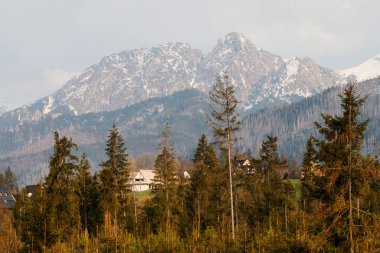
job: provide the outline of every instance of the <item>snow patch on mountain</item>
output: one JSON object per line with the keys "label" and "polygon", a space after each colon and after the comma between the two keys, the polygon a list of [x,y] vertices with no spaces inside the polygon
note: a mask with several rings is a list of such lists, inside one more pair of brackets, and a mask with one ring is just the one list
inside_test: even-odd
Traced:
{"label": "snow patch on mountain", "polygon": [[53,107],[54,101],[54,99],[51,95],[50,97],[49,95],[48,100],[45,106],[44,105],[43,114],[45,114],[45,115],[49,113],[50,113]]}
{"label": "snow patch on mountain", "polygon": [[300,60],[297,58],[293,58],[287,61],[286,62],[286,73],[282,86],[286,86],[288,83],[292,83],[296,81],[297,74],[300,66]]}
{"label": "snow patch on mountain", "polygon": [[359,82],[375,78],[379,76],[380,76],[380,54],[378,54],[378,55],[370,59],[355,67],[343,70],[336,71],[345,77],[348,77],[352,75],[356,76],[357,81]]}

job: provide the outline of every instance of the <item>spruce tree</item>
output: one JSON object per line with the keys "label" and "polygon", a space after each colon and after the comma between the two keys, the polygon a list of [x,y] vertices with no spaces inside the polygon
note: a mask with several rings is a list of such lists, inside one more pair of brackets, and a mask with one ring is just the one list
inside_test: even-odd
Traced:
{"label": "spruce tree", "polygon": [[261,188],[262,194],[264,201],[261,201],[260,205],[262,206],[261,211],[262,212],[261,216],[265,217],[272,214],[276,214],[283,213],[285,205],[286,199],[289,199],[288,195],[291,195],[293,190],[286,180],[284,183],[280,170],[286,168],[286,161],[280,160],[278,152],[277,141],[277,137],[267,136],[267,140],[264,141],[260,150],[260,159],[258,163],[259,172],[261,172],[262,178]]}
{"label": "spruce tree", "polygon": [[320,178],[321,172],[318,165],[317,158],[317,152],[315,149],[315,141],[313,137],[309,137],[306,146],[306,151],[303,156],[302,165],[301,181],[302,183],[302,202],[304,210],[310,212],[312,208],[312,204],[314,200],[318,200],[325,195],[324,190],[321,186],[324,184],[324,180],[321,176]]}
{"label": "spruce tree", "polygon": [[194,155],[193,162],[195,169],[191,176],[191,179],[188,196],[189,208],[188,207],[189,214],[195,228],[196,234],[198,237],[200,234],[202,221],[204,221],[204,215],[200,213],[206,209],[200,205],[207,205],[208,200],[207,195],[206,176],[208,172],[207,164],[205,164],[207,153],[207,149],[208,145],[206,137],[203,133],[200,138]]}
{"label": "spruce tree", "polygon": [[23,243],[23,251],[28,252],[44,252],[44,250],[53,244],[57,239],[57,233],[55,225],[52,220],[50,215],[47,211],[48,205],[46,193],[41,182],[36,186],[36,191],[30,198],[25,191],[18,197],[21,203],[17,203],[15,214],[20,231],[21,239]]}
{"label": "spruce tree", "polygon": [[267,136],[267,140],[263,142],[261,148],[259,152],[260,158],[260,166],[259,166],[262,173],[267,177],[271,174],[275,175],[276,176],[281,176],[278,172],[279,167],[287,162],[283,161],[281,163],[278,153],[277,141],[278,139],[277,137],[269,136]]}
{"label": "spruce tree", "polygon": [[365,212],[358,214],[361,212],[359,207],[356,208],[357,212],[353,210],[353,199],[359,202],[368,194],[369,184],[367,174],[372,170],[368,170],[368,165],[373,166],[374,159],[362,156],[361,152],[368,120],[363,120],[360,118],[361,112],[361,108],[366,100],[366,97],[359,96],[355,84],[348,84],[344,89],[343,94],[339,95],[341,100],[342,114],[336,115],[322,114],[323,124],[315,123],[321,138],[316,139],[318,169],[323,172],[321,177],[324,183],[320,185],[319,189],[325,193],[319,198],[323,202],[325,211],[323,220],[334,224],[330,226],[324,223],[320,224],[323,231],[322,235],[319,239],[331,244],[336,247],[346,251],[354,252],[355,248],[360,249],[364,239],[365,229],[365,218],[373,219],[374,217]]}
{"label": "spruce tree", "polygon": [[101,207],[100,184],[98,176],[96,172],[92,178],[91,177],[91,182],[89,192],[89,200],[90,204],[88,207],[87,219],[88,227],[88,232],[93,235],[97,233],[97,229],[102,223],[103,219],[102,215],[103,215]]}
{"label": "spruce tree", "polygon": [[165,230],[166,239],[168,239],[168,235],[169,231],[173,228],[174,217],[173,213],[176,208],[176,199],[177,201],[176,191],[178,179],[178,176],[176,172],[175,161],[175,154],[173,145],[169,142],[170,132],[170,128],[169,123],[166,123],[165,129],[163,131],[161,135],[161,141],[158,147],[159,153],[155,161],[155,175],[153,180],[155,189],[153,191],[154,195],[153,200],[153,204],[156,211],[160,217],[161,223],[161,227]]}
{"label": "spruce tree", "polygon": [[99,174],[100,184],[101,204],[103,211],[108,213],[121,222],[121,225],[126,226],[126,221],[128,206],[128,199],[130,190],[127,184],[128,184],[130,173],[130,164],[128,160],[128,155],[126,152],[124,141],[115,124],[114,123],[109,133],[106,145],[106,155],[108,159],[104,162],[100,164],[101,170]]}
{"label": "spruce tree", "polygon": [[194,154],[193,162],[195,169],[192,174],[189,189],[188,198],[189,208],[188,208],[190,216],[198,236],[208,227],[214,226],[218,225],[218,220],[221,216],[224,209],[223,201],[223,197],[226,193],[224,189],[226,188],[224,177],[224,174],[218,161],[217,157],[211,144],[209,144],[205,135],[203,134],[199,140],[197,147]]}
{"label": "spruce tree", "polygon": [[76,192],[75,176],[78,171],[77,158],[73,153],[73,149],[77,149],[76,145],[72,140],[65,137],[60,138],[58,132],[55,132],[54,137],[55,142],[52,155],[49,162],[49,168],[50,170],[45,183],[47,203],[47,215],[54,225],[54,229],[57,234],[59,240],[65,240],[69,238],[77,228],[80,223],[80,217],[78,207],[79,200]]}
{"label": "spruce tree", "polygon": [[79,169],[76,180],[77,184],[77,192],[79,199],[79,207],[81,219],[81,223],[84,229],[87,230],[88,228],[88,222],[89,210],[92,203],[91,202],[91,182],[92,184],[91,170],[90,172],[91,167],[88,159],[86,154],[84,153],[81,158],[79,166]]}
{"label": "spruce tree", "polygon": [[313,137],[309,137],[306,146],[306,151],[303,156],[302,163],[302,171],[304,174],[309,173],[312,167],[316,165],[317,161],[317,153],[314,146],[314,139]]}
{"label": "spruce tree", "polygon": [[235,224],[233,184],[233,164],[232,159],[233,155],[232,153],[234,144],[237,140],[236,136],[234,135],[239,129],[240,122],[238,113],[236,112],[238,104],[238,101],[235,95],[235,91],[226,72],[223,76],[217,75],[215,84],[209,95],[211,106],[211,115],[210,120],[215,140],[221,150],[221,154],[226,158],[226,166],[228,169],[228,177],[230,197],[231,232],[233,241],[235,238]]}

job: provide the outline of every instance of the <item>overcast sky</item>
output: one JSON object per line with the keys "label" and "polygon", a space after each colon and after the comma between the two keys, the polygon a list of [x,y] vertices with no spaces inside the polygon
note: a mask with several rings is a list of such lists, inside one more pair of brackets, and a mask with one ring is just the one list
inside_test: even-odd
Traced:
{"label": "overcast sky", "polygon": [[199,0],[134,0],[63,0],[59,1],[43,0],[0,0],[0,102],[12,107],[32,102],[57,90],[71,77],[79,73],[89,66],[98,62],[103,56],[120,51],[157,45],[170,41],[188,42],[194,47],[208,53],[216,43],[217,39],[232,31],[244,33],[255,45],[286,58],[294,56],[302,57],[309,56],[323,66],[336,69],[341,69],[354,66],[380,53],[380,0],[374,0],[237,0],[233,1],[217,0],[213,1]]}

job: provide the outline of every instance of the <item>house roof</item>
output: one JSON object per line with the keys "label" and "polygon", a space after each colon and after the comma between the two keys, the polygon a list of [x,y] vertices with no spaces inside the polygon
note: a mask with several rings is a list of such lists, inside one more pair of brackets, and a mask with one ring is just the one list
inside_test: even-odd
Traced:
{"label": "house roof", "polygon": [[0,208],[7,208],[11,209],[14,208],[16,201],[15,197],[8,191],[4,189],[0,189]]}
{"label": "house roof", "polygon": [[241,159],[239,160],[235,160],[235,162],[238,166],[242,167],[243,166],[250,166],[251,164],[250,160],[248,159]]}
{"label": "house roof", "polygon": [[131,174],[131,176],[133,180],[134,181],[129,184],[133,184],[132,183],[136,185],[139,184],[151,184],[153,179],[155,175],[154,170],[148,170],[140,169],[142,170],[133,171]]}
{"label": "house roof", "polygon": [[147,180],[147,182],[151,183],[155,175],[154,170],[140,170],[141,175]]}
{"label": "house roof", "polygon": [[38,186],[39,185],[28,185],[25,187],[28,193],[35,194],[36,190],[37,192]]}

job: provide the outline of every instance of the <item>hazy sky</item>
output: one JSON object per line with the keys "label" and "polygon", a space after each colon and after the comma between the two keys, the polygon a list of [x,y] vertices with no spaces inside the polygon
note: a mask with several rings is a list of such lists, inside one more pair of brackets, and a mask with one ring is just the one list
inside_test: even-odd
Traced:
{"label": "hazy sky", "polygon": [[357,65],[363,61],[380,53],[380,0],[249,0],[245,1],[205,0],[119,0],[63,0],[59,1],[45,0],[0,0],[0,102],[12,107],[32,102],[57,90],[71,77],[93,64],[98,63],[103,56],[124,50],[157,45],[170,41],[179,41],[191,43],[192,47],[201,49],[205,52],[210,51],[216,43],[217,39],[232,31],[242,32],[257,46],[287,58],[293,56],[301,57],[309,56],[325,67],[340,69]]}

